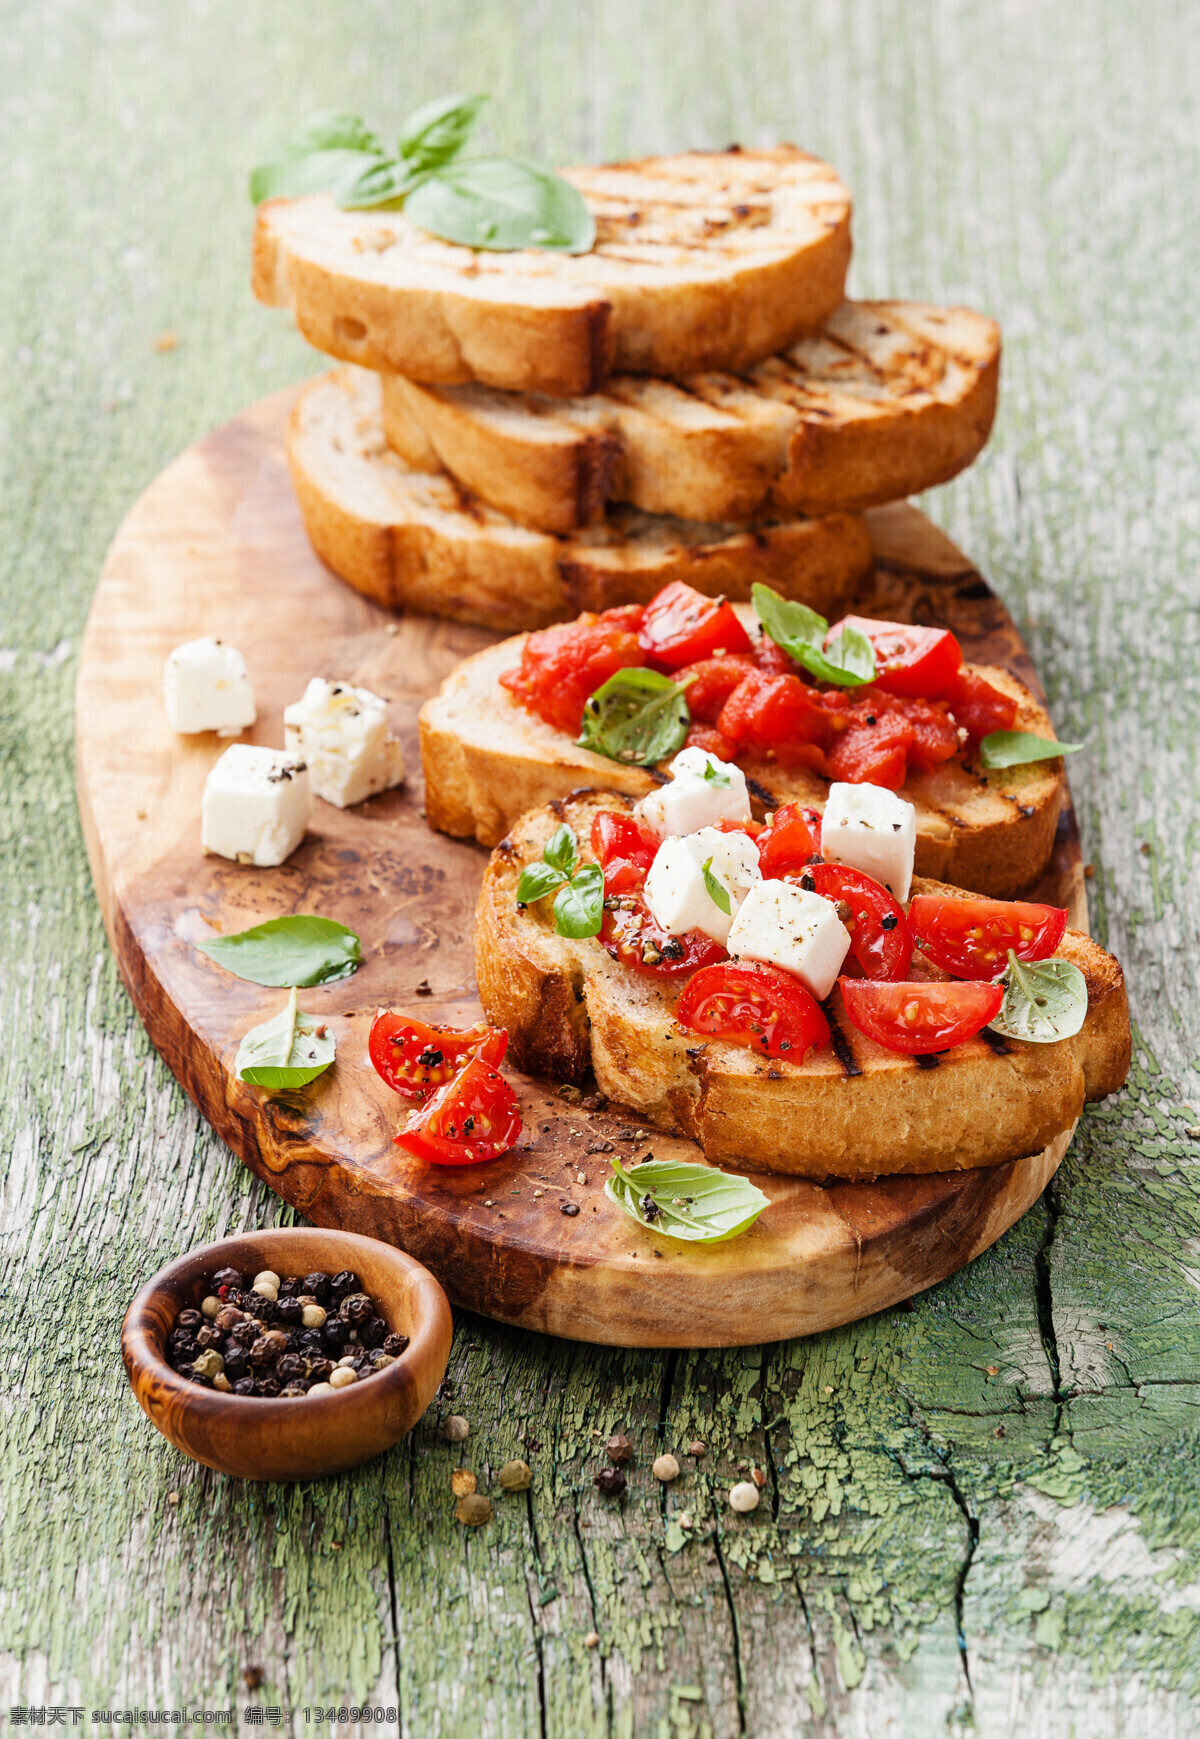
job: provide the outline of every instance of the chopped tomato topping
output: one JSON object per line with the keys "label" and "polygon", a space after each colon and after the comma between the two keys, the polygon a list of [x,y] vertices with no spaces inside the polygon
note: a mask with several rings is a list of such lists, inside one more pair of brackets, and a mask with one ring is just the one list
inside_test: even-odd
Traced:
{"label": "chopped tomato topping", "polygon": [[693,930],[681,936],[671,936],[656,924],[648,909],[638,896],[625,896],[611,903],[607,898],[599,939],[612,958],[633,970],[660,976],[681,976],[725,958],[725,950],[701,931]]}
{"label": "chopped tomato topping", "polygon": [[946,695],[953,686],[962,660],[961,648],[954,635],[948,631],[929,627],[876,620],[851,615],[834,625],[825,643],[827,649],[845,627],[856,629],[870,640],[875,654],[877,675],[874,687],[896,696],[932,699]]}
{"label": "chopped tomato topping", "polygon": [[723,761],[732,761],[735,754],[735,746],[714,726],[693,723],[689,728],[684,747],[699,748]]}
{"label": "chopped tomato topping", "polygon": [[466,1165],[489,1160],[512,1148],[523,1126],[516,1095],[509,1083],[484,1059],[476,1055],[409,1118],[408,1124],[393,1140],[416,1157],[441,1165]]}
{"label": "chopped tomato topping", "polygon": [[827,755],[830,776],[836,780],[854,783],[870,783],[898,791],[906,779],[908,752],[916,734],[910,722],[898,713],[880,708],[851,713],[847,727],[837,738]]}
{"label": "chopped tomato topping", "polygon": [[720,658],[707,658],[679,669],[675,674],[675,680],[687,684],[686,699],[693,721],[715,726],[726,701],[751,669],[756,668],[750,655],[731,654]]}
{"label": "chopped tomato topping", "polygon": [[591,694],[620,669],[640,667],[644,661],[638,638],[643,606],[624,606],[597,615],[586,612],[575,621],[529,634],[519,666],[503,673],[499,680],[519,702],[550,725],[574,737],[581,728],[584,705]]}
{"label": "chopped tomato topping", "polygon": [[376,1071],[391,1089],[407,1097],[424,1098],[450,1080],[471,1056],[480,1056],[494,1068],[504,1058],[508,1032],[479,1023],[468,1030],[429,1025],[401,1014],[380,1009],[372,1025],[369,1037],[369,1054]]}
{"label": "chopped tomato topping", "polygon": [[1033,961],[1051,958],[1061,941],[1067,922],[1067,910],[1041,904],[980,899],[960,900],[918,894],[909,907],[909,925],[917,945],[938,965],[959,977],[973,979],[995,978],[1004,968],[1010,948],[1020,960]]}
{"label": "chopped tomato topping", "polygon": [[999,1012],[1004,996],[1003,986],[977,982],[934,982],[924,981],[880,982],[844,977],[839,980],[846,1014],[854,1026],[885,1048],[914,1055],[927,1055],[959,1045],[979,1032]]}
{"label": "chopped tomato topping", "polygon": [[815,998],[790,974],[772,966],[727,961],[698,971],[683,991],[676,1008],[676,1021],[687,1030],[737,1046],[752,1049],[765,1055],[800,1063],[810,1048],[829,1043],[829,1026]]}
{"label": "chopped tomato topping", "polygon": [[944,703],[920,699],[893,699],[887,696],[886,703],[889,710],[905,719],[912,729],[913,737],[907,748],[907,759],[909,767],[919,772],[930,772],[957,753],[959,746],[955,723],[949,716]]}
{"label": "chopped tomato topping", "polygon": [[660,844],[658,836],[634,817],[610,811],[600,811],[594,816],[591,832],[591,848],[604,873],[604,888],[607,895],[641,891]]}
{"label": "chopped tomato topping", "polygon": [[909,971],[913,945],[909,927],[902,907],[882,885],[863,872],[842,864],[816,863],[799,872],[791,872],[786,879],[839,905],[839,916],[851,937],[851,954],[866,979],[882,981],[903,979]]}
{"label": "chopped tomato topping", "polygon": [[947,697],[950,711],[956,723],[967,730],[969,746],[973,748],[989,733],[1013,729],[1018,711],[1017,701],[1001,692],[975,672],[963,669],[959,674],[954,687]]}
{"label": "chopped tomato topping", "polygon": [[730,696],[719,716],[718,727],[741,751],[760,752],[795,743],[825,744],[831,740],[836,729],[829,709],[822,705],[820,696],[795,676],[755,671],[748,673]]}
{"label": "chopped tomato topping", "polygon": [[722,598],[709,597],[683,582],[676,581],[663,588],[646,607],[639,635],[639,641],[645,661],[672,670],[712,656],[718,652],[750,653],[751,642],[732,605]]}
{"label": "chopped tomato topping", "polygon": [[818,811],[795,801],[784,805],[774,812],[769,823],[758,839],[760,868],[765,879],[780,878],[790,871],[802,869],[820,855],[821,816]]}
{"label": "chopped tomato topping", "polygon": [[772,674],[796,674],[798,668],[795,662],[781,646],[764,633],[754,647],[753,657],[757,668]]}

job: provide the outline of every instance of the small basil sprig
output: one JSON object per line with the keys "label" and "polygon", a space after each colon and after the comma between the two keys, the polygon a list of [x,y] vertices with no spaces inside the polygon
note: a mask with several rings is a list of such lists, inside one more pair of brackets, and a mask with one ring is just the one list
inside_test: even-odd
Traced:
{"label": "small basil sprig", "polygon": [[785,598],[764,584],[756,583],[752,588],[753,605],[764,630],[791,658],[817,679],[845,687],[859,687],[874,682],[876,675],[874,651],[870,641],[860,630],[845,627],[826,651],[823,644],[830,625],[823,617],[805,605]]}
{"label": "small basil sprig", "polygon": [[749,1229],[769,1204],[768,1197],[746,1178],[714,1168],[684,1162],[647,1160],[627,1172],[616,1157],[612,1159],[613,1172],[605,1184],[605,1195],[644,1228],[681,1241],[696,1243],[723,1242]]}
{"label": "small basil sprig", "polygon": [[219,935],[197,944],[198,949],[241,979],[268,987],[308,987],[336,982],[351,975],[362,961],[359,938],[341,923],[317,916],[300,914],[281,917],[232,935]]}
{"label": "small basil sprig", "polygon": [[1071,1037],[1082,1028],[1087,1014],[1088,996],[1086,981],[1081,971],[1069,961],[1058,957],[1036,962],[1021,962],[1013,951],[1009,949],[1007,970],[995,981],[1005,985],[1004,999],[999,1013],[990,1023],[991,1028],[1004,1036],[1035,1043],[1052,1043]]}
{"label": "small basil sprig", "polygon": [[334,1036],[313,1017],[298,1010],[296,989],[292,987],[287,1005],[278,1015],[248,1032],[241,1041],[235,1064],[237,1076],[248,1084],[276,1091],[304,1088],[334,1062],[336,1044]]}
{"label": "small basil sprig", "polygon": [[724,885],[712,871],[712,856],[702,864],[702,872],[706,890],[716,906],[726,915],[731,915],[731,900],[729,892]]}
{"label": "small basil sprig", "polygon": [[539,248],[583,254],[595,244],[595,223],[580,193],[560,176],[524,159],[499,156],[464,158],[462,154],[488,96],[456,94],[422,106],[405,123],[393,155],[358,117],[330,111],[313,117],[283,143],[272,161],[253,170],[250,186],[252,200],[328,191],[343,210],[402,205],[411,222],[428,233],[476,249],[499,251]]}
{"label": "small basil sprig", "polygon": [[567,824],[559,826],[544,848],[542,860],[523,869],[517,885],[517,900],[523,905],[534,904],[554,892],[553,916],[557,933],[569,939],[596,935],[600,929],[603,915],[603,870],[594,862],[578,865],[577,837]]}
{"label": "small basil sprig", "polygon": [[677,751],[686,739],[691,717],[685,698],[686,687],[653,670],[641,667],[620,669],[592,694],[585,704],[582,729],[576,745],[628,765],[655,765]]}
{"label": "small basil sprig", "polygon": [[990,770],[1037,762],[1076,752],[1083,748],[1084,744],[1060,742],[1022,731],[998,731],[986,735],[979,745],[979,761],[982,768]]}
{"label": "small basil sprig", "polygon": [[733,784],[730,774],[722,769],[711,760],[707,760],[702,776],[703,780],[719,788],[729,788]]}

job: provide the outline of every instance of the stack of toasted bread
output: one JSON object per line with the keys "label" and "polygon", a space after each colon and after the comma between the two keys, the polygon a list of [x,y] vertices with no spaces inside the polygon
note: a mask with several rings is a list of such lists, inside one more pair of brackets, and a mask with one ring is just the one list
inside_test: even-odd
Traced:
{"label": "stack of toasted bread", "polygon": [[426,235],[396,209],[340,210],[328,195],[272,200],[259,207],[253,285],[261,301],[291,307],[302,334],[342,366],[303,391],[289,427],[289,462],[308,531],[319,554],[348,583],[383,604],[506,631],[538,627],[586,610],[647,601],[672,579],[744,601],[756,580],[832,616],[869,569],[870,545],[861,511],[948,480],[977,457],[995,415],[1000,343],[995,323],[968,310],[843,299],[850,254],[850,196],[827,164],[791,146],[682,155],[563,172],[581,191],[597,222],[596,244],[587,254],[479,252]]}

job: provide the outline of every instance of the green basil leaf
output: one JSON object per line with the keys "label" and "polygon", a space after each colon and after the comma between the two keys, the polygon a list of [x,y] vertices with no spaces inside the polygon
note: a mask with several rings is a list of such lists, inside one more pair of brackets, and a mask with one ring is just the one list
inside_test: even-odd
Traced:
{"label": "green basil leaf", "polygon": [[519,158],[494,157],[448,162],[434,172],[409,194],[404,210],[415,225],[438,237],[476,249],[503,251],[538,248],[580,253],[589,251],[595,239],[595,224],[578,190],[552,172]]}
{"label": "green basil leaf", "polygon": [[876,668],[873,648],[866,636],[856,629],[844,629],[827,651],[822,647],[829,625],[823,617],[803,604],[786,599],[765,585],[757,582],[752,589],[753,605],[765,632],[814,678],[845,687],[863,686],[875,680]]}
{"label": "green basil leaf", "polygon": [[683,745],[691,721],[685,697],[686,684],[678,684],[648,668],[627,668],[615,673],[589,699],[584,708],[583,727],[577,745],[626,764],[650,766],[669,757]]}
{"label": "green basil leaf", "polygon": [[1008,950],[1008,968],[996,982],[1005,984],[1005,997],[999,1013],[990,1024],[992,1029],[1007,1037],[1037,1043],[1054,1043],[1078,1033],[1085,1021],[1088,1005],[1087,982],[1077,966],[1059,957],[1037,962],[1021,962],[1013,951]]}
{"label": "green basil leaf", "polygon": [[528,866],[522,870],[518,883],[516,897],[519,903],[527,905],[537,902],[550,893],[563,886],[567,879],[563,871],[545,862],[540,862]]}
{"label": "green basil leaf", "polygon": [[712,859],[711,857],[701,866],[706,889],[711,899],[725,915],[731,915],[731,900],[728,890],[712,871]]}
{"label": "green basil leaf", "polygon": [[217,936],[197,944],[198,950],[245,981],[272,987],[292,986],[307,987],[330,983],[349,977],[361,962],[359,937],[338,922],[313,915],[295,915],[278,918],[237,934]]}
{"label": "green basil leaf", "polygon": [[455,94],[423,105],[408,118],[399,140],[399,154],[417,169],[432,169],[449,161],[459,154],[473,129],[483,106],[491,99],[485,94],[466,95]]}
{"label": "green basil leaf", "polygon": [[544,847],[543,858],[545,862],[569,877],[573,872],[578,858],[577,841],[573,830],[566,824],[561,824]]}
{"label": "green basil leaf", "polygon": [[298,159],[316,152],[340,149],[384,155],[384,145],[359,116],[336,110],[317,111],[294,129],[276,150],[273,161],[279,162]]}
{"label": "green basil leaf", "polygon": [[246,1034],[240,1044],[235,1065],[237,1076],[249,1084],[281,1092],[306,1086],[334,1062],[336,1043],[334,1036],[326,1030],[318,1037],[316,1018],[298,1011],[297,990],[292,988],[287,1006],[279,1014]]}
{"label": "green basil leaf", "polygon": [[686,1242],[715,1243],[729,1239],[749,1229],[768,1205],[768,1197],[746,1178],[714,1168],[684,1162],[648,1160],[628,1171],[613,1157],[613,1173],[605,1183],[606,1196],[645,1229]]}
{"label": "green basil leaf", "polygon": [[402,161],[376,158],[367,160],[356,172],[346,175],[333,189],[335,199],[340,208],[349,210],[368,209],[402,202],[418,183],[419,177],[410,166]]}
{"label": "green basil leaf", "polygon": [[306,157],[258,166],[251,174],[250,197],[255,204],[272,197],[297,197],[320,192],[334,192],[349,178],[352,182],[382,161],[376,154],[352,150],[333,149],[311,153]]}
{"label": "green basil leaf", "polygon": [[705,781],[717,787],[724,788],[731,787],[732,781],[731,776],[716,766],[712,761],[707,761],[702,777]]}
{"label": "green basil leaf", "polygon": [[992,770],[1041,761],[1076,752],[1085,746],[1080,743],[1066,743],[1044,738],[1031,733],[1016,731],[1000,731],[990,733],[982,739],[979,750],[979,763],[985,769]]}
{"label": "green basil leaf", "polygon": [[597,935],[602,923],[604,889],[603,872],[597,863],[587,863],[580,868],[572,880],[565,885],[555,898],[553,909],[556,929],[560,936],[578,938]]}

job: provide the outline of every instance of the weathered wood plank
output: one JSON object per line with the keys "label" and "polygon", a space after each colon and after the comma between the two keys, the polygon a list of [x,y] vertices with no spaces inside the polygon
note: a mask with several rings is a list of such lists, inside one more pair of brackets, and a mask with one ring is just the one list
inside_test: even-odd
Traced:
{"label": "weathered wood plank", "polygon": [[[680,0],[670,8],[444,0],[403,10],[339,0],[317,7],[47,2],[6,8],[0,44],[3,233],[0,330],[8,362],[0,419],[0,987],[5,1308],[0,1317],[6,1452],[0,1464],[0,1702],[232,1702],[248,1666],[263,1670],[262,1702],[399,1700],[405,1734],[871,1733],[1186,1734],[1200,1662],[1197,1238],[1197,1019],[1200,514],[1195,488],[1200,332],[1192,312],[1200,220],[1200,17],[1180,0],[1005,5]],[[115,1332],[135,1280],[182,1246],[279,1214],[201,1126],[145,1046],[106,955],[72,812],[70,763],[71,660],[105,544],[133,495],[190,439],[311,365],[297,337],[248,298],[243,173],[257,151],[310,106],[353,102],[384,123],[433,90],[492,88],[498,143],[565,157],[793,135],[836,162],[857,193],[857,291],[971,300],[1006,323],[1005,397],[993,447],[930,507],[1020,613],[1062,731],[1091,738],[1072,768],[1101,936],[1127,961],[1142,1047],[1129,1093],[1089,1114],[1051,1200],[971,1270],[904,1311],[748,1362],[743,1355],[594,1355],[462,1319],[450,1375],[475,1428],[461,1456],[482,1474],[525,1444],[538,1476],[528,1502],[504,1500],[494,1526],[465,1540],[449,1519],[450,1451],[430,1419],[382,1464],[330,1486],[249,1492],[181,1463],[150,1433],[121,1384]],[[640,1442],[630,1495],[617,1512],[593,1491],[597,1442],[616,1424]],[[649,1481],[649,1449],[698,1434],[711,1453],[665,1494]],[[731,1517],[722,1494],[743,1458],[766,1466],[772,1499],[748,1523]]]}

